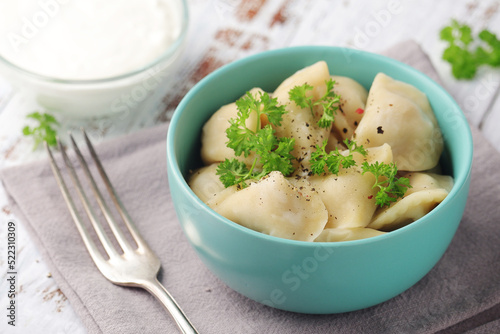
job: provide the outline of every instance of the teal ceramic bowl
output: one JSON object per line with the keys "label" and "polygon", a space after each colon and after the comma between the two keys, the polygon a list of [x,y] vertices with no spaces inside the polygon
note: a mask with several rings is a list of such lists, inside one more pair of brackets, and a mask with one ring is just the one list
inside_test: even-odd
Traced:
{"label": "teal ceramic bowl", "polygon": [[[217,70],[200,81],[183,99],[174,114],[168,131],[167,146],[168,180],[178,218],[188,240],[208,269],[232,289],[258,302],[280,309],[303,313],[322,314],[346,312],[365,308],[384,302],[410,288],[430,271],[442,256],[450,243],[462,217],[469,189],[472,154],[472,139],[470,129],[460,108],[445,90],[428,77],[409,66],[379,55],[336,47],[297,47],[270,51],[236,61]],[[404,228],[379,236],[362,240],[331,243],[317,243],[286,240],[259,233],[241,226],[219,215],[202,202],[190,189],[186,181],[189,170],[200,166],[200,136],[202,126],[220,106],[234,101],[254,86],[272,92],[281,81],[298,70],[320,60],[326,60],[332,74],[352,77],[368,89],[377,72],[383,72],[396,79],[412,84],[426,93],[435,112],[445,140],[445,149],[440,161],[445,173],[453,176],[455,184],[447,198],[429,214]]]}

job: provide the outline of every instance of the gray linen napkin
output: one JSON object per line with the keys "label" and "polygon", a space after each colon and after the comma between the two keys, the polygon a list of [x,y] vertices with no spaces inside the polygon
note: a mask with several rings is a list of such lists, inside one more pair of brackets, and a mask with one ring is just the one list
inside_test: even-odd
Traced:
{"label": "gray linen napkin", "polygon": [[[250,300],[229,289],[206,269],[184,238],[172,206],[166,174],[165,141],[168,124],[99,144],[97,150],[126,207],[146,239],[161,259],[163,267],[160,279],[175,297],[201,333],[415,333],[454,332],[491,333],[500,329],[500,162],[500,156],[475,128],[473,130],[475,154],[470,195],[463,220],[449,248],[441,260],[426,277],[404,293],[386,302],[368,309],[338,315],[313,315],[297,314],[273,309]],[[26,225],[60,287],[91,333],[177,333],[176,328],[170,318],[152,296],[142,290],[115,286],[106,280],[97,270],[87,254],[54,180],[47,161],[40,161],[2,171],[1,177],[11,198],[13,209],[20,221]],[[410,64],[433,77],[437,76],[428,58],[414,42],[407,42],[391,49],[386,54]]]}

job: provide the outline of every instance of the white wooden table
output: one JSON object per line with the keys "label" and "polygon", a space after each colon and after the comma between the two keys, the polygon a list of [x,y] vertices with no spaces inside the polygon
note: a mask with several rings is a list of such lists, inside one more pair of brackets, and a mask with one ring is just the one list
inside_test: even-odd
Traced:
{"label": "white wooden table", "polygon": [[[472,81],[457,81],[451,76],[449,65],[440,59],[445,43],[439,40],[439,30],[453,18],[470,25],[477,31],[485,27],[500,35],[500,0],[446,0],[374,1],[352,0],[331,1],[327,0],[189,0],[190,16],[190,30],[182,67],[177,71],[177,79],[160,105],[152,106],[140,115],[129,115],[123,119],[107,119],[84,121],[63,120],[63,129],[85,124],[93,138],[97,141],[167,121],[176,105],[192,85],[219,66],[239,58],[265,50],[298,45],[328,45],[345,46],[375,52],[380,52],[400,41],[415,39],[429,55],[447,89],[455,98],[472,124],[478,127],[500,152],[500,100],[498,96],[500,81],[500,69],[483,68]],[[0,186],[0,310],[0,333],[86,333],[85,329],[64,295],[59,289],[42,257],[31,241],[21,222],[11,212],[4,189]],[[40,149],[33,151],[31,141],[20,134],[26,122],[25,114],[42,109],[32,100],[25,98],[0,77],[0,169],[43,157],[45,153]],[[6,225],[9,220],[17,223],[17,266],[18,278],[17,295],[18,305],[16,327],[7,326],[6,310],[7,302],[7,248]]]}

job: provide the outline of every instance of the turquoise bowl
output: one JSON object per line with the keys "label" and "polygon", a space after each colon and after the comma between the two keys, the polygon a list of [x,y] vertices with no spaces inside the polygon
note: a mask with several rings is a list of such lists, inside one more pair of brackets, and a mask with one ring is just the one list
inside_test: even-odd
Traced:
{"label": "turquoise bowl", "polygon": [[[422,73],[407,65],[383,56],[346,48],[313,46],[280,49],[261,53],[231,63],[213,72],[202,80],[184,97],[174,114],[168,131],[167,148],[168,180],[177,215],[186,237],[202,261],[220,280],[239,293],[258,302],[280,309],[303,313],[320,314],[339,313],[362,309],[387,301],[411,287],[429,272],[442,256],[450,243],[462,217],[468,194],[472,159],[472,138],[469,126],[461,110],[451,96],[438,84]],[[441,164],[445,173],[453,176],[455,183],[447,198],[426,216],[403,228],[377,237],[361,240],[331,243],[319,243],[295,241],[273,237],[243,227],[219,215],[202,202],[191,190],[186,181],[189,171],[200,166],[200,136],[202,126],[220,106],[234,101],[254,86],[272,92],[281,81],[298,70],[321,60],[327,61],[331,74],[349,76],[368,88],[378,72],[383,72],[394,78],[411,84],[426,93],[435,112],[445,140],[445,149],[441,158]]]}

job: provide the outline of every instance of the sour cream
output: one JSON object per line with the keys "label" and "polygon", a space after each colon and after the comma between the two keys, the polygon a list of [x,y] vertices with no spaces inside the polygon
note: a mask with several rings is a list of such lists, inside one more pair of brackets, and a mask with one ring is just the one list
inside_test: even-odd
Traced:
{"label": "sour cream", "polygon": [[81,80],[103,79],[118,76],[142,69],[163,55],[172,44],[177,40],[183,29],[182,9],[179,1],[169,0],[21,0],[12,1],[0,1],[0,56],[21,68],[40,75],[58,79]]}

